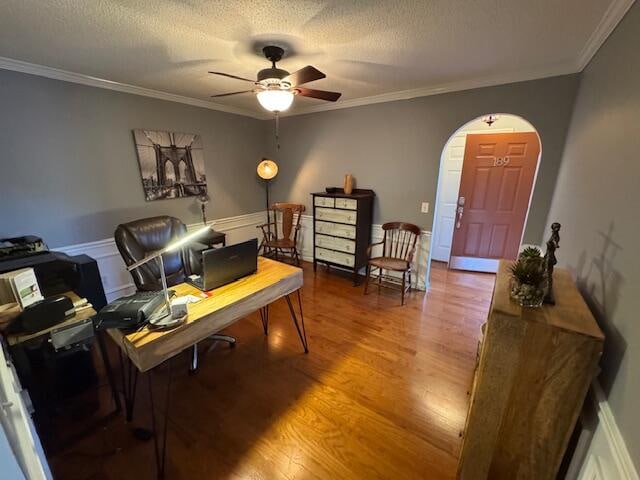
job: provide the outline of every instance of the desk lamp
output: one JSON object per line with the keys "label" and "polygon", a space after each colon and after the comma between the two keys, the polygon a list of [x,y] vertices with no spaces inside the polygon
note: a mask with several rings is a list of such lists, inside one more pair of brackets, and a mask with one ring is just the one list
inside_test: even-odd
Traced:
{"label": "desk lamp", "polygon": [[205,226],[194,232],[177,239],[164,248],[148,254],[141,260],[127,267],[127,271],[131,271],[152,260],[157,259],[160,271],[161,279],[165,301],[164,307],[150,317],[149,324],[157,328],[171,328],[180,324],[186,319],[186,315],[178,316],[174,316],[171,306],[164,267],[162,255],[166,253],[175,251],[202,236],[211,230],[210,226]]}

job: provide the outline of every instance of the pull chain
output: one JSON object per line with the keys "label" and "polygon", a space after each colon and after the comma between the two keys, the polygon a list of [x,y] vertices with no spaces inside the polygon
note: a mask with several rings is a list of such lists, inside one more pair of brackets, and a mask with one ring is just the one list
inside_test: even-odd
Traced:
{"label": "pull chain", "polygon": [[275,131],[276,149],[278,153],[280,148],[279,135],[279,112],[275,110]]}

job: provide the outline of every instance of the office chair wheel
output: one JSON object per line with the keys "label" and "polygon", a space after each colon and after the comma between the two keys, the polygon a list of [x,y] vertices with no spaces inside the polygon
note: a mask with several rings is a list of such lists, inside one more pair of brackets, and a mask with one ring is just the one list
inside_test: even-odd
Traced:
{"label": "office chair wheel", "polygon": [[235,342],[231,342],[229,343],[230,347],[231,348],[235,348],[236,346],[236,342],[234,341]]}
{"label": "office chair wheel", "polygon": [[133,436],[137,439],[143,441],[148,441],[152,439],[154,435],[153,431],[152,431],[148,429],[138,427],[133,429]]}

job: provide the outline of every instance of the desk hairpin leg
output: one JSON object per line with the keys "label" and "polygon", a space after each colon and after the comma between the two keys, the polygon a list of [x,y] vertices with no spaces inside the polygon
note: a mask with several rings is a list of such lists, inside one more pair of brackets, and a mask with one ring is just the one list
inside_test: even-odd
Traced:
{"label": "desk hairpin leg", "polygon": [[121,350],[119,348],[119,356],[121,371],[122,390],[124,398],[126,419],[127,423],[131,422],[133,418],[133,411],[135,403],[135,398],[137,389],[138,369],[134,366],[127,356],[123,355]]}
{"label": "desk hairpin leg", "polygon": [[101,332],[97,332],[97,338],[98,344],[105,368],[108,381],[111,389],[114,402],[115,406],[115,413],[121,411],[121,404],[120,397],[117,391],[114,374],[104,339],[104,332],[100,331]]}
{"label": "desk hairpin leg", "polygon": [[261,307],[259,311],[263,327],[264,333],[266,335],[268,335],[269,312],[269,307],[268,305],[264,307]]}
{"label": "desk hairpin leg", "polygon": [[156,406],[154,400],[152,379],[154,374],[153,370],[150,370],[147,375],[148,380],[149,398],[153,432],[156,432],[153,436],[156,465],[158,478],[164,478],[165,472],[165,464],[167,445],[167,431],[170,406],[170,395],[172,380],[172,358],[166,362],[167,366],[167,381],[165,397],[164,414],[162,430],[161,435],[158,435],[156,416]]}
{"label": "desk hairpin leg", "polygon": [[[124,399],[125,407],[126,422],[130,424],[133,420],[133,416],[136,396],[139,371],[133,364],[127,355],[123,355],[122,351],[118,348],[121,371],[122,390]],[[136,427],[132,429],[133,436],[139,440],[146,441],[150,440],[153,435],[153,431],[140,427]]]}
{"label": "desk hairpin leg", "polygon": [[296,292],[297,296],[298,304],[300,315],[300,324],[299,324],[295,311],[294,307],[291,300],[290,295],[285,296],[290,312],[293,321],[297,330],[299,337],[304,349],[305,353],[309,353],[305,329],[303,312],[301,299],[300,288]]}

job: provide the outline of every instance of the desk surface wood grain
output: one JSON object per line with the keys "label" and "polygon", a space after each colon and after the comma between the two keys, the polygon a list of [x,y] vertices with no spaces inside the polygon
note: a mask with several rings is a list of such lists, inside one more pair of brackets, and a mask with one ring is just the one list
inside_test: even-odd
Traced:
{"label": "desk surface wood grain", "polygon": [[[211,291],[209,297],[188,305],[188,317],[182,325],[169,330],[154,330],[147,327],[133,333],[126,333],[116,329],[107,330],[109,334],[125,352],[140,371],[147,371],[191,346],[203,340],[249,314],[270,303],[301,288],[303,284],[302,269],[280,262],[258,257],[258,272]],[[171,287],[178,296],[192,295],[200,296],[200,290],[186,283]]]}

